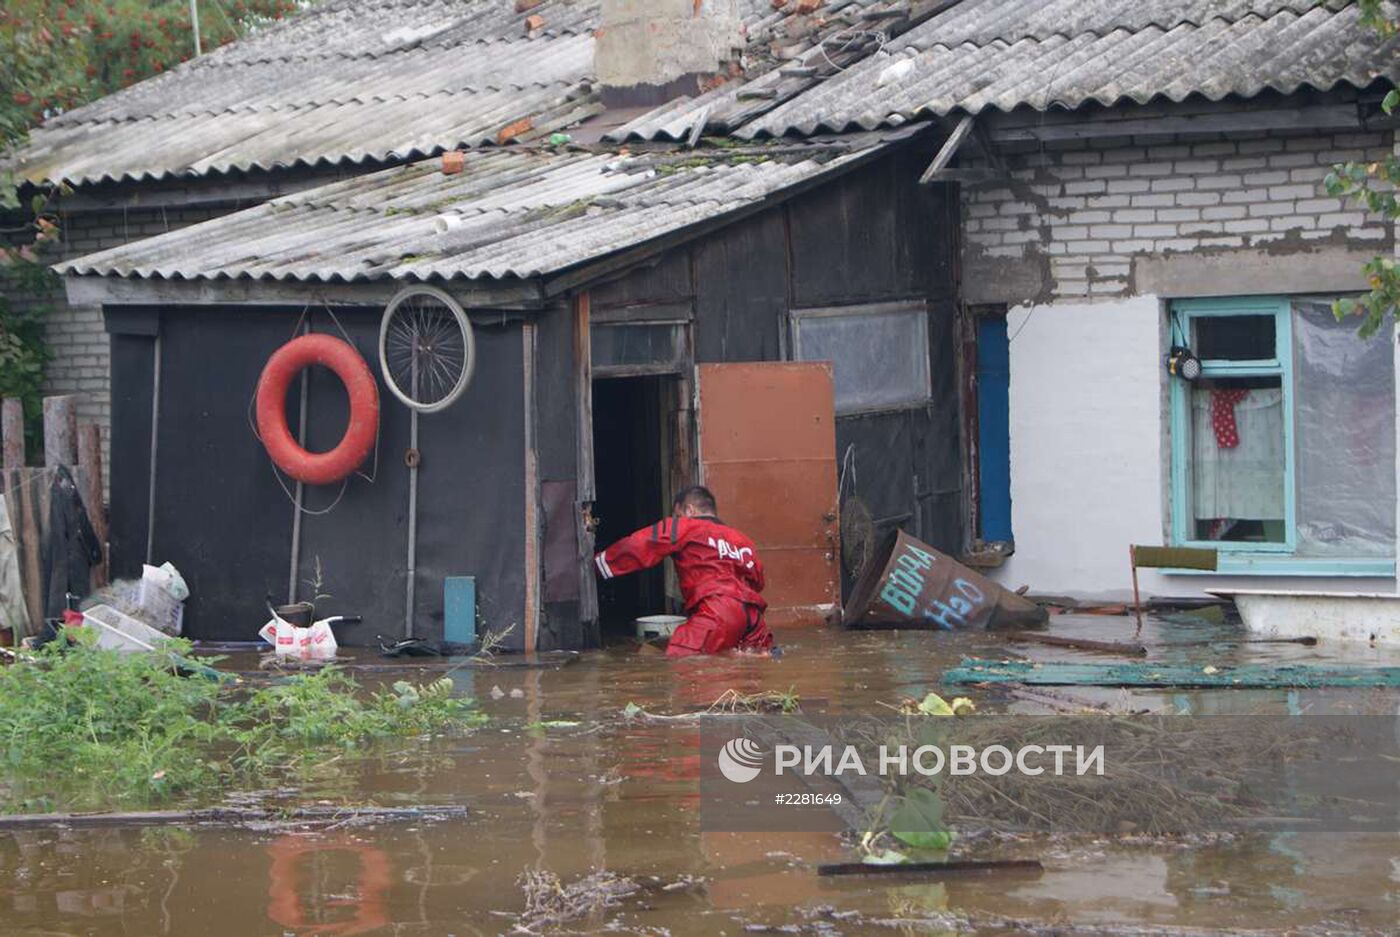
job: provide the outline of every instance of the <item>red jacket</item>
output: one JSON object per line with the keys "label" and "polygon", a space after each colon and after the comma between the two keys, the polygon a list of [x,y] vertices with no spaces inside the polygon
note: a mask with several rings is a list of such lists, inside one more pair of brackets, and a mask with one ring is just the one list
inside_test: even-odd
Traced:
{"label": "red jacket", "polygon": [[644,528],[617,542],[594,557],[599,573],[606,579],[657,566],[669,555],[673,558],[686,611],[691,612],[706,598],[717,595],[734,598],[763,610],[767,606],[760,594],[765,584],[763,568],[752,541],[740,531],[725,525],[713,517],[673,517]]}

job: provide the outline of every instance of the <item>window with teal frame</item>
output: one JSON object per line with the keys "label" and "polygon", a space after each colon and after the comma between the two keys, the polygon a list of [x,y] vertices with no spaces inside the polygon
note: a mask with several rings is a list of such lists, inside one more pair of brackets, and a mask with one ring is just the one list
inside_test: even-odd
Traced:
{"label": "window with teal frame", "polygon": [[1219,550],[1221,572],[1284,575],[1390,576],[1395,570],[1395,514],[1394,349],[1390,339],[1360,340],[1354,323],[1337,323],[1326,297],[1233,297],[1174,301],[1168,318],[1169,346],[1187,348],[1202,364],[1198,380],[1169,376],[1170,443],[1170,538],[1173,544]]}

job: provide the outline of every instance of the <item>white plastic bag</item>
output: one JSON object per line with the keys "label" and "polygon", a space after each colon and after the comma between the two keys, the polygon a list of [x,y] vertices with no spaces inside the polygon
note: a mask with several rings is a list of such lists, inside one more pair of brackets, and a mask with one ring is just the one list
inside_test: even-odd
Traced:
{"label": "white plastic bag", "polygon": [[173,565],[166,563],[161,568],[143,564],[143,573],[137,591],[137,602],[144,618],[161,631],[168,635],[177,636],[182,633],[183,601],[189,594],[187,585]]}
{"label": "white plastic bag", "polygon": [[319,660],[333,659],[337,654],[338,644],[330,625],[324,621],[314,623],[308,630],[308,641],[307,648],[309,658]]}
{"label": "white plastic bag", "polygon": [[309,628],[298,627],[282,619],[275,619],[267,622],[258,632],[260,638],[272,645],[277,656],[292,656],[300,659],[317,660],[334,659],[338,650],[338,645],[331,626],[324,621],[315,623]]}

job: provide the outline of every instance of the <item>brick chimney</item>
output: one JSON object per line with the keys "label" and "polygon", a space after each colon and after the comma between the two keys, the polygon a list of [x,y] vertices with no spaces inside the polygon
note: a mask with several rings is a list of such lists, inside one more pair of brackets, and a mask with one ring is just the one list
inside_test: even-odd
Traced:
{"label": "brick chimney", "polygon": [[727,73],[729,64],[737,60],[744,44],[737,0],[601,0],[601,24],[595,35],[595,70],[605,104],[612,106],[651,105],[662,103],[680,95],[694,95],[712,85],[714,76]]}

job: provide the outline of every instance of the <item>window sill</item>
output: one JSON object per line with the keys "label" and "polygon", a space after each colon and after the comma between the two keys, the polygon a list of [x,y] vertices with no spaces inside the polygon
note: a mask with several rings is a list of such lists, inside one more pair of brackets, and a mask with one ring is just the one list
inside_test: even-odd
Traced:
{"label": "window sill", "polygon": [[1335,558],[1306,558],[1261,554],[1231,554],[1222,552],[1218,558],[1218,567],[1216,571],[1194,569],[1166,568],[1157,571],[1164,575],[1179,576],[1216,576],[1225,575],[1248,576],[1378,578],[1393,578],[1396,574],[1396,561],[1392,558],[1371,558],[1357,559]]}

